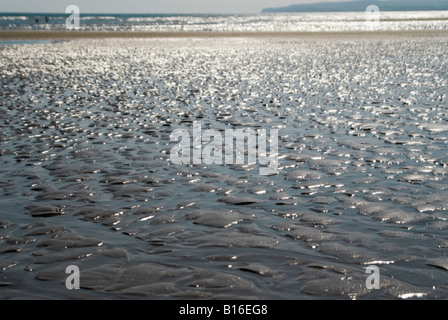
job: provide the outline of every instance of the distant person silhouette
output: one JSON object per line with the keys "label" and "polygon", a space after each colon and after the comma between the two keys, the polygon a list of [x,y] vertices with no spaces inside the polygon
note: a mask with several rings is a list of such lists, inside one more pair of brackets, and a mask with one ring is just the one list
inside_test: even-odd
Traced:
{"label": "distant person silhouette", "polygon": [[49,22],[49,18],[47,15],[45,18],[45,22],[48,23]]}
{"label": "distant person silhouette", "polygon": [[37,25],[38,23],[39,25],[39,18],[36,18],[35,20]]}

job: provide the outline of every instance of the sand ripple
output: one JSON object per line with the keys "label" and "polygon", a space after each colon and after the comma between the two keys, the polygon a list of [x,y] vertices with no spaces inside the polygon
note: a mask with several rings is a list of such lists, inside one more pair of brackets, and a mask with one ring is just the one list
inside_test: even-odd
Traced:
{"label": "sand ripple", "polygon": [[[87,40],[20,46],[5,46],[0,49],[1,83],[0,178],[0,298],[45,297],[68,298],[242,298],[289,299],[323,297],[350,299],[375,298],[447,298],[447,164],[446,40],[440,39],[335,41],[246,39]],[[279,174],[260,177],[258,165],[175,165],[170,162],[171,131],[181,128],[191,130],[193,122],[201,119],[204,127],[220,130],[245,127],[279,129]],[[65,289],[65,267],[74,264],[81,268],[81,290],[74,292]],[[380,290],[365,289],[367,264],[379,264],[383,276]]]}

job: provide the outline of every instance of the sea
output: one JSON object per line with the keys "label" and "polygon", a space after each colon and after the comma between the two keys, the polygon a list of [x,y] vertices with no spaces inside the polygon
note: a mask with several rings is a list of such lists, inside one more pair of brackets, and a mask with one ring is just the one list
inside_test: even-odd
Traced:
{"label": "sea", "polygon": [[[190,32],[199,31],[222,32],[323,32],[354,31],[362,31],[374,29],[386,31],[411,30],[448,30],[448,11],[378,12],[371,13],[363,12],[313,13],[239,14],[225,15],[213,14],[181,15],[159,14],[85,14],[80,11],[80,30],[89,31],[129,31],[152,32]],[[66,20],[70,14],[58,14],[50,13],[46,14],[2,13],[0,17],[0,30],[44,30],[53,31],[66,29]],[[380,21],[380,24],[365,23],[367,21]]]}

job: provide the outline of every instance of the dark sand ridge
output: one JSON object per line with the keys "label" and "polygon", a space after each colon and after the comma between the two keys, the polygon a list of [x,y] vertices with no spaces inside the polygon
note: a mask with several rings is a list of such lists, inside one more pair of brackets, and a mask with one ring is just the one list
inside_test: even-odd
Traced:
{"label": "dark sand ridge", "polygon": [[92,38],[193,38],[197,37],[201,38],[206,37],[214,38],[221,37],[244,37],[267,38],[286,38],[309,39],[340,40],[385,39],[415,38],[428,37],[444,37],[448,36],[448,31],[444,30],[400,31],[368,31],[346,32],[126,32],[117,32],[79,31],[18,31],[0,31],[0,40],[40,40],[44,39],[49,40],[62,40]]}

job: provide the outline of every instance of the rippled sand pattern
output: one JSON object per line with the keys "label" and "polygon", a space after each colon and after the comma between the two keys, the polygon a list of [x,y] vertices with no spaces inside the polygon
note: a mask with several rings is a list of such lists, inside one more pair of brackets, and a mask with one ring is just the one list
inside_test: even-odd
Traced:
{"label": "rippled sand pattern", "polygon": [[[447,157],[448,126],[446,38],[372,41],[306,41],[255,39],[214,39],[83,40],[52,44],[5,46],[0,49],[1,82],[0,135],[0,298],[130,298],[173,299],[196,298],[281,299],[448,298],[448,210]],[[177,128],[192,130],[193,121],[202,121],[204,129],[252,128],[279,129],[279,175],[260,177],[258,165],[173,165],[170,160],[170,134]],[[81,272],[81,291],[65,289],[66,266],[77,265]],[[366,289],[366,266],[378,265],[381,272],[380,290]]]}

